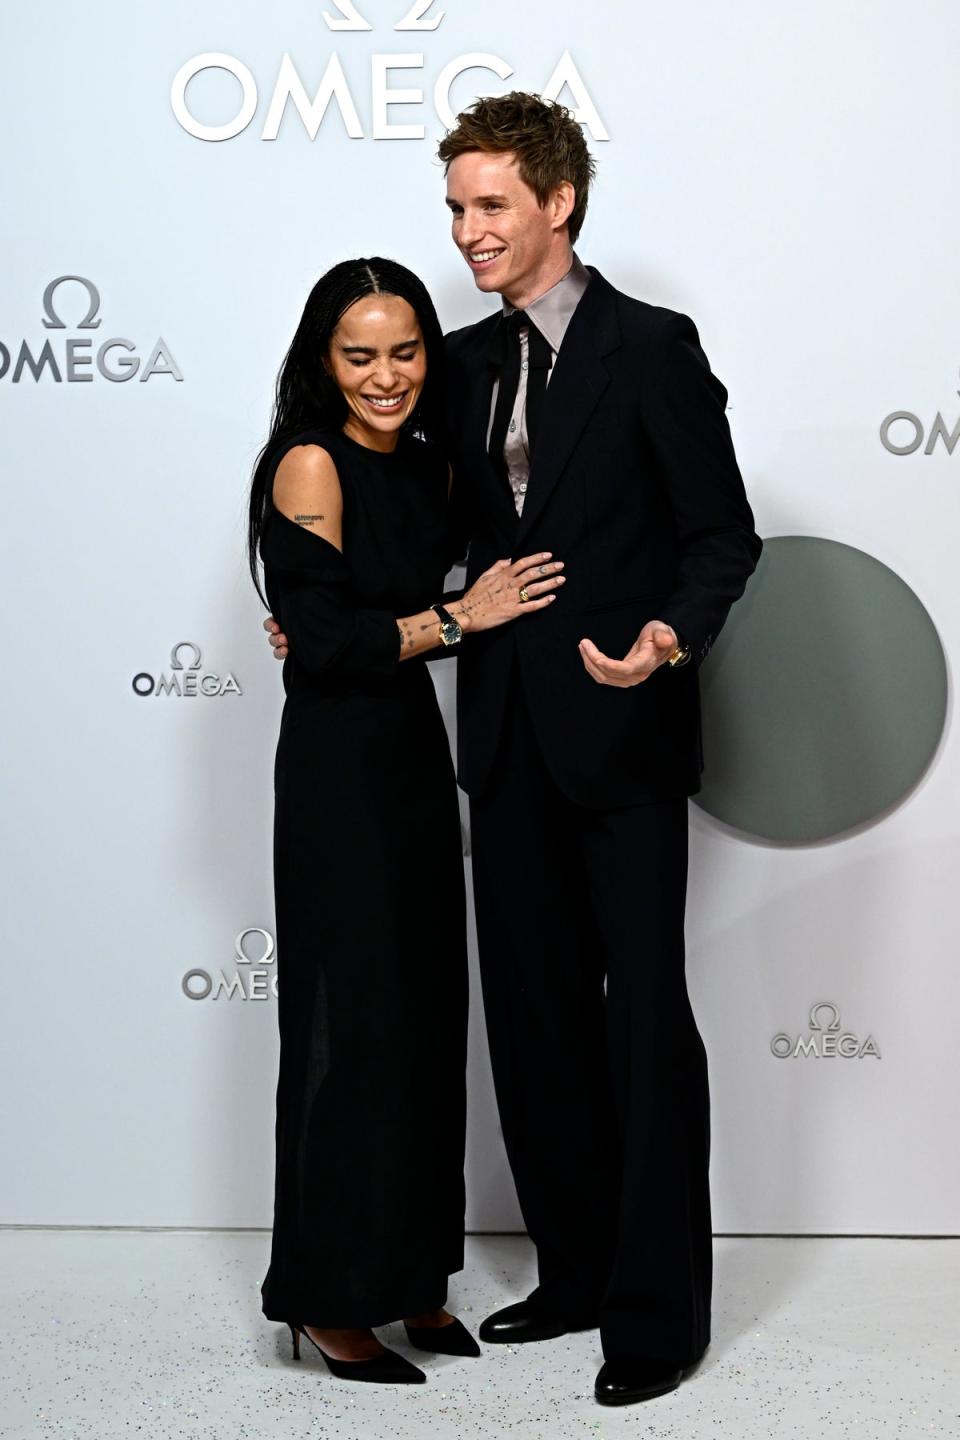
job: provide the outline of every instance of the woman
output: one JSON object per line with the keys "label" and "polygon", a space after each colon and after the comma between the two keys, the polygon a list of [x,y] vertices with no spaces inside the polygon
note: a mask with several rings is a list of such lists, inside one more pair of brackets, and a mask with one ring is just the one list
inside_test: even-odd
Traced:
{"label": "woman", "polygon": [[296,1358],[305,1333],[337,1376],[391,1383],[423,1382],[423,1372],[379,1343],[371,1328],[402,1317],[412,1344],[437,1353],[479,1354],[475,1341],[444,1308],[449,1274],[462,1268],[467,978],[459,812],[451,757],[433,687],[423,662],[465,637],[549,604],[561,577],[547,555],[497,563],[463,597],[436,611],[449,563],[449,470],[441,447],[443,350],[435,309],[422,283],[402,265],[378,258],[340,263],[314,286],[279,376],[271,434],[255,468],[250,501],[249,564],[259,591],[257,560],[263,560],[266,601],[291,643],[284,667],[285,703],[276,758],[274,856],[281,1047],[277,1096],[275,1205],[271,1263],[261,1291],[265,1316],[290,1324]]}

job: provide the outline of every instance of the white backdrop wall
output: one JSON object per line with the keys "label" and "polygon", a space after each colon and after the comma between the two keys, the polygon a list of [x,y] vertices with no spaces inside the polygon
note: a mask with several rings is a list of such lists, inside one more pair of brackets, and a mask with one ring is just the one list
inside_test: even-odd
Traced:
{"label": "white backdrop wall", "polygon": [[[267,939],[251,932],[239,963],[235,938],[246,929],[272,933],[271,768],[282,690],[243,564],[245,483],[268,422],[272,382],[310,285],[329,264],[354,253],[386,253],[425,277],[448,328],[487,311],[447,235],[433,87],[460,56],[497,56],[509,79],[472,67],[451,81],[454,110],[481,93],[546,86],[559,63],[571,64],[599,175],[579,253],[629,293],[692,313],[714,368],[730,389],[730,420],[761,533],[819,535],[864,549],[900,574],[930,611],[950,660],[960,646],[955,557],[960,453],[893,455],[879,440],[883,417],[907,409],[929,430],[939,410],[950,430],[958,418],[955,151],[960,13],[948,0],[646,5],[451,0],[409,12],[409,0],[357,0],[365,29],[331,29],[321,0],[74,4],[43,0],[3,11],[0,98],[3,138],[0,340],[7,694],[2,708],[7,960],[4,1018],[2,1222],[254,1226],[270,1224],[276,1023]],[[881,821],[821,845],[780,847],[749,840],[692,808],[689,980],[712,1066],[715,1224],[718,1231],[934,1233],[959,1230],[956,908],[958,752],[949,717],[939,752],[919,787]],[[473,994],[468,1226],[477,1230],[521,1227],[495,1123],[476,982]],[[170,90],[182,65],[201,54],[225,55],[257,105],[247,128],[219,143],[193,135],[175,115]],[[777,1057],[774,1035],[808,1036],[816,1001],[838,1006],[843,1026],[880,1055]],[[187,125],[229,126],[245,94],[234,73],[207,68],[186,88]],[[313,98],[335,53],[343,69],[339,92],[312,138],[292,101],[267,139],[277,76],[298,77]],[[99,290],[98,325],[83,329],[89,295],[76,280],[56,288],[45,328],[44,290],[63,275],[84,277]],[[377,65],[391,89],[413,91],[378,117]],[[189,999],[181,983],[187,971],[207,972],[214,993]],[[373,138],[378,124],[423,126],[423,138]],[[454,661],[435,670],[446,713],[451,713]],[[46,340],[58,370],[30,371]],[[419,10],[434,29],[395,29]]]}

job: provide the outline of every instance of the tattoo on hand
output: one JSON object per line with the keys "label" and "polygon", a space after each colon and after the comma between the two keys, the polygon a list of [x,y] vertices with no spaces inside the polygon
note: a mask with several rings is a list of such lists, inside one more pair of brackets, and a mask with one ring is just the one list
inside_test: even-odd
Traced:
{"label": "tattoo on hand", "polygon": [[325,520],[325,516],[321,514],[315,514],[311,515],[305,514],[297,514],[295,517],[295,522],[303,526],[308,526],[316,522]]}

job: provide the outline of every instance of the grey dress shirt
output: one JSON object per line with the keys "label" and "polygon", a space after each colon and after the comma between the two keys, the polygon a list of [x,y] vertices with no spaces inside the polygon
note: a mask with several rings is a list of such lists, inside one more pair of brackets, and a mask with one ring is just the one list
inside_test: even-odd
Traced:
{"label": "grey dress shirt", "polygon": [[[574,312],[591,279],[590,273],[574,253],[571,267],[561,280],[524,308],[551,347],[551,367],[547,379],[548,384],[565,333]],[[529,363],[528,327],[523,327],[520,333],[521,351],[521,372],[514,407],[509,423],[504,448],[504,458],[517,512],[521,515],[528,486],[530,461],[526,416],[527,379]],[[494,382],[487,436],[488,445],[497,401],[499,381]],[[516,308],[503,299],[504,315],[512,314]]]}

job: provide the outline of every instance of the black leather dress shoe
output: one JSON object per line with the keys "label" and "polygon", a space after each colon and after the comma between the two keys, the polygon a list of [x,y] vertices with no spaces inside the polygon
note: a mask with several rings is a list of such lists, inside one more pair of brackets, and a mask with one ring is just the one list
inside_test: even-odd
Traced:
{"label": "black leather dress shoe", "polygon": [[564,1335],[573,1328],[545,1314],[525,1300],[505,1307],[487,1318],[480,1324],[479,1338],[487,1343],[517,1344],[546,1340]]}
{"label": "black leather dress shoe", "polygon": [[615,1358],[605,1362],[598,1375],[595,1386],[595,1395],[598,1402],[605,1405],[622,1405],[645,1401],[670,1392],[679,1386],[685,1372],[680,1366],[672,1367],[661,1361],[652,1361],[639,1358]]}

